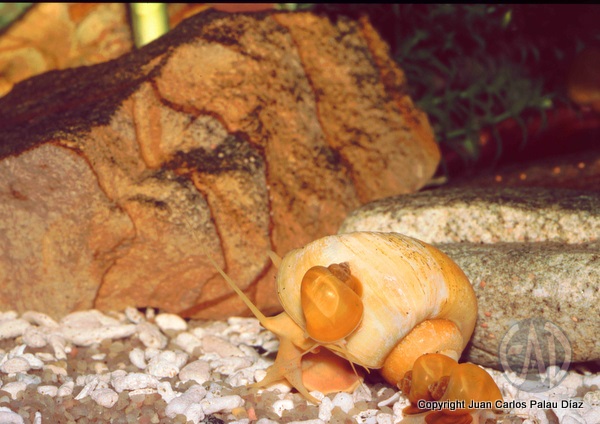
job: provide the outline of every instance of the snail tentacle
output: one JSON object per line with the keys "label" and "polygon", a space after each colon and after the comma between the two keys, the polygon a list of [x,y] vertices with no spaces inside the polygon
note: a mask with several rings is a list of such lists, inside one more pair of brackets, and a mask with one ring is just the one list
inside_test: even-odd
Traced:
{"label": "snail tentacle", "polygon": [[267,253],[272,262],[276,269],[278,269],[280,266],[282,259],[277,253],[271,250],[267,250]]}
{"label": "snail tentacle", "polygon": [[241,299],[251,311],[264,327],[264,324],[269,318],[264,315],[254,304],[238,286],[214,260],[207,252],[206,256],[213,267],[214,267]]}

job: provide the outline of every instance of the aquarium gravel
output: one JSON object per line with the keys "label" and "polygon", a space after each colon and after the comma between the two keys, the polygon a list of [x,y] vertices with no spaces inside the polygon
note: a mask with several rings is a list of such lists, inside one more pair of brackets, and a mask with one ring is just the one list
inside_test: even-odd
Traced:
{"label": "aquarium gravel", "polygon": [[[272,363],[278,347],[277,339],[253,318],[230,318],[227,322],[187,321],[176,315],[129,308],[121,313],[104,313],[94,310],[75,312],[57,321],[42,313],[30,311],[19,315],[12,311],[0,313],[0,423],[250,423],[268,424],[281,422],[326,423],[373,423],[422,422],[422,416],[403,417],[402,410],[409,401],[394,388],[375,378],[375,372],[352,394],[343,393],[324,395],[312,392],[321,402],[318,406],[309,403],[283,383],[274,385],[265,390],[246,386],[263,378]],[[513,408],[500,415],[483,416],[479,422],[520,423],[575,423],[596,424],[600,422],[600,374],[570,371],[560,385],[546,392],[532,393],[518,391],[499,371],[487,370],[499,385],[506,401],[521,400],[527,404],[531,399],[550,402],[567,399],[578,402],[573,407],[543,408]]]}

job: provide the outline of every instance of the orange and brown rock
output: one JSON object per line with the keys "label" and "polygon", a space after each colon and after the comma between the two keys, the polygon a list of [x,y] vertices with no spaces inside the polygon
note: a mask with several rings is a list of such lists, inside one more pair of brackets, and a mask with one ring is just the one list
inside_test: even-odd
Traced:
{"label": "orange and brown rock", "polygon": [[174,312],[185,310],[198,317],[222,317],[247,311],[212,268],[205,255],[210,254],[269,313],[278,308],[270,263],[266,253],[269,248],[281,255],[320,236],[334,233],[348,212],[366,201],[416,190],[432,176],[440,157],[427,119],[408,99],[403,74],[389,58],[387,49],[368,22],[341,18],[335,22],[309,13],[266,13],[250,15],[208,12],[189,19],[160,40],[111,62],[41,75],[20,83],[0,101],[0,272],[3,287],[0,308],[35,309],[57,316],[79,308],[119,309],[128,306],[151,306]]}

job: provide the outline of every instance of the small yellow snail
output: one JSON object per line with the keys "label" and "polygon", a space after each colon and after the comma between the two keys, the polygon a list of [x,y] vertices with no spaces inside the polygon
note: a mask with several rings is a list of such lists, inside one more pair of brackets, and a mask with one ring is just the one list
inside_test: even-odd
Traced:
{"label": "small yellow snail", "polygon": [[[490,375],[484,370],[476,365],[469,363],[458,364],[455,360],[447,356],[439,354],[425,354],[418,358],[415,362],[412,370],[406,373],[399,387],[412,403],[402,411],[406,414],[417,414],[429,410],[428,406],[435,402],[438,405],[446,405],[441,410],[429,413],[424,417],[427,424],[471,423],[473,419],[472,414],[481,410],[497,410],[497,401],[502,402],[503,398],[499,389]],[[435,401],[429,403],[422,401]]]}
{"label": "small yellow snail", "polygon": [[441,353],[457,361],[473,331],[477,315],[477,304],[475,294],[466,276],[452,260],[436,248],[418,240],[396,233],[355,232],[321,238],[287,254],[280,262],[277,277],[278,295],[285,312],[273,317],[265,317],[217,265],[213,264],[245,302],[264,327],[276,334],[280,341],[280,348],[275,362],[259,385],[263,386],[285,379],[311,402],[318,403],[308,390],[318,390],[325,393],[348,390],[357,385],[348,380],[333,382],[332,376],[343,374],[341,361],[332,360],[312,371],[303,367],[303,357],[306,353],[324,348],[353,363],[368,369],[380,369],[384,379],[397,386],[418,357],[426,353]]}

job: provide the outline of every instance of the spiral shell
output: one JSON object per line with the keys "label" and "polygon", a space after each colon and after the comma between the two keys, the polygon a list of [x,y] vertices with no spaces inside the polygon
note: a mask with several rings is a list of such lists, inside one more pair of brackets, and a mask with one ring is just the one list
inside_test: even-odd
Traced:
{"label": "spiral shell", "polygon": [[454,262],[439,250],[421,241],[397,233],[356,232],[324,237],[286,254],[281,263],[277,277],[278,293],[283,309],[299,327],[306,329],[306,321],[300,300],[302,279],[309,269],[315,266],[327,266],[334,264],[347,263],[352,275],[361,282],[364,317],[355,331],[346,338],[346,350],[350,353],[352,361],[368,368],[381,368],[388,354],[411,330],[424,321],[437,318],[446,319],[455,323],[462,335],[462,351],[473,331],[477,314],[477,304],[474,292],[466,276]]}
{"label": "spiral shell", "polygon": [[[356,232],[321,238],[274,261],[279,267],[277,277],[278,295],[285,312],[273,317],[266,317],[213,260],[215,267],[266,328],[276,334],[280,342],[277,358],[262,381],[256,385],[263,386],[285,379],[310,401],[318,403],[309,390],[318,390],[324,393],[353,389],[361,381],[353,364],[380,370],[383,377],[392,384],[400,385],[421,354],[438,353],[457,360],[473,332],[477,314],[477,304],[474,291],[465,275],[453,261],[437,249],[421,241],[395,233]],[[340,361],[332,360],[335,355],[324,355],[326,349],[351,362],[352,376]],[[318,355],[310,360],[320,366],[308,367],[304,359],[309,352]]]}

